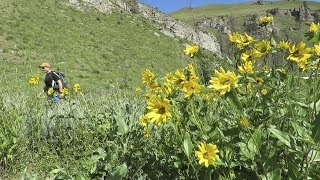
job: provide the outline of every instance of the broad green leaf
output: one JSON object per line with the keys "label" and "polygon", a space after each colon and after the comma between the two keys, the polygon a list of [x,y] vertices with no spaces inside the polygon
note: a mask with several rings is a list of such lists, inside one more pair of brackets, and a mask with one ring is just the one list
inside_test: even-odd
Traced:
{"label": "broad green leaf", "polygon": [[314,37],[310,39],[310,42],[316,43],[317,42],[320,40],[320,34],[319,30],[315,36],[314,34]]}
{"label": "broad green leaf", "polygon": [[110,177],[110,179],[115,180],[119,180],[121,179],[127,174],[128,170],[127,166],[124,162],[122,165],[116,167],[114,171],[112,172],[113,176]]}
{"label": "broad green leaf", "polygon": [[268,128],[269,131],[277,138],[286,145],[286,146],[291,147],[290,143],[290,139],[288,135],[286,133],[276,129],[272,128]]}
{"label": "broad green leaf", "polygon": [[248,142],[248,148],[250,152],[254,153],[254,155],[258,154],[259,148],[260,150],[261,142],[261,130],[258,128],[252,135]]}
{"label": "broad green leaf", "polygon": [[190,157],[191,154],[193,149],[193,145],[191,141],[189,133],[186,133],[184,137],[183,147],[184,147],[185,152],[188,157]]}
{"label": "broad green leaf", "polygon": [[125,121],[124,117],[119,115],[120,114],[118,114],[114,116],[117,124],[118,129],[117,134],[122,135],[127,133],[128,131],[128,126]]}
{"label": "broad green leaf", "polygon": [[227,100],[229,104],[229,105],[233,107],[233,110],[237,111],[237,113],[242,114],[241,110],[243,109],[241,103],[236,95],[232,92],[231,92],[227,95],[229,95],[227,99]]}
{"label": "broad green leaf", "polygon": [[268,179],[273,180],[281,180],[281,173],[280,168],[276,167],[278,168],[276,168],[272,171],[267,173]]}
{"label": "broad green leaf", "polygon": [[250,152],[247,146],[248,145],[242,142],[240,142],[238,143],[237,144],[240,149],[240,154],[241,154],[246,157],[252,160],[254,159],[254,154]]}

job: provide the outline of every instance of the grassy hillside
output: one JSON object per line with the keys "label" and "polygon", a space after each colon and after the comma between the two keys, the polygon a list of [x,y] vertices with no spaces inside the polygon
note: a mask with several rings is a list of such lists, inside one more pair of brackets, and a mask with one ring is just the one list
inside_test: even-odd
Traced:
{"label": "grassy hillside", "polygon": [[[253,2],[242,3],[236,4],[211,4],[203,6],[196,8],[185,8],[172,13],[170,15],[184,22],[191,24],[200,17],[209,16],[229,15],[240,16],[244,16],[250,14],[261,13],[261,12],[265,14],[266,10],[275,8],[284,9],[291,9],[296,8],[302,5],[302,1],[296,1],[292,2],[284,1],[274,1],[276,2],[270,1],[272,2],[266,2],[262,5],[257,5]],[[307,2],[308,6],[313,10],[320,9],[320,2]]]}
{"label": "grassy hillside", "polygon": [[135,87],[140,85],[141,73],[143,69],[147,68],[151,69],[160,74],[182,66],[185,62],[182,52],[183,46],[179,42],[165,36],[156,29],[148,22],[137,15],[133,15],[124,13],[115,13],[108,15],[92,10],[86,12],[82,12],[66,5],[67,1],[63,0],[58,0],[54,1],[48,0],[19,0],[15,1],[7,0],[1,0],[0,5],[0,11],[1,15],[0,24],[0,60],[1,64],[0,69],[2,76],[0,82],[3,86],[0,89],[18,89],[23,88],[31,75],[35,73],[43,74],[36,66],[43,62],[48,62],[52,64],[54,69],[58,68],[64,71],[70,83],[80,83],[86,90],[102,90],[117,86],[122,88],[129,87]]}

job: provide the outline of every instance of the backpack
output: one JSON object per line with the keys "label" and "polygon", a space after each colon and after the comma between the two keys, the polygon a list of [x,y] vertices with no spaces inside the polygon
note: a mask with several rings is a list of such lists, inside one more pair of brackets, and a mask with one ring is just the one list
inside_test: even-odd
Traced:
{"label": "backpack", "polygon": [[[67,85],[67,81],[65,80],[65,76],[63,72],[55,71],[57,72],[53,71],[51,72],[54,73],[57,75],[58,75],[62,82],[62,88],[65,88]],[[57,83],[53,80],[52,81],[52,86],[54,90],[58,90],[59,88]],[[51,76],[52,80],[53,79],[52,77],[52,73]]]}

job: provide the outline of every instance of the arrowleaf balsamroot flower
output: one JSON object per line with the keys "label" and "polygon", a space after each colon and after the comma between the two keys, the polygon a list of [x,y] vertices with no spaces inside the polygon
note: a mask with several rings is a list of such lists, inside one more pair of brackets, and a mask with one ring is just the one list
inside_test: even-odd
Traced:
{"label": "arrowleaf balsamroot flower", "polygon": [[262,89],[261,92],[262,95],[266,95],[268,93],[267,89]]}
{"label": "arrowleaf balsamroot flower", "polygon": [[309,28],[309,32],[313,34],[316,34],[320,29],[320,23],[314,24],[316,23],[312,22]]}
{"label": "arrowleaf balsamroot flower", "polygon": [[239,124],[242,126],[248,126],[249,124],[249,122],[248,118],[244,117],[239,120]]}
{"label": "arrowleaf balsamroot flower", "polygon": [[184,53],[190,57],[194,57],[194,56],[199,50],[199,46],[195,44],[190,45],[192,46],[186,46],[186,50],[185,48]]}
{"label": "arrowleaf balsamroot flower", "polygon": [[173,85],[173,87],[177,89],[182,88],[184,83],[186,83],[187,79],[185,75],[180,70],[176,70],[174,74],[172,75],[173,74],[168,74],[166,77],[166,81],[171,84]]}
{"label": "arrowleaf balsamroot flower", "polygon": [[238,66],[238,69],[241,74],[247,74],[245,73],[249,74],[253,74],[254,73],[254,69],[251,61],[246,61],[240,66]]}
{"label": "arrowleaf balsamroot flower", "polygon": [[201,88],[201,84],[200,86],[197,81],[193,80],[190,80],[186,82],[183,87],[182,90],[185,94],[185,97],[188,97],[194,94],[195,94],[199,93],[202,87]]}
{"label": "arrowleaf balsamroot flower", "polygon": [[151,96],[147,103],[147,108],[149,111],[146,115],[145,117],[149,119],[151,123],[155,122],[158,126],[159,125],[162,123],[166,123],[171,116],[172,116],[170,112],[170,106],[171,108],[170,102],[169,100],[156,95],[157,96]]}
{"label": "arrowleaf balsamroot flower", "polygon": [[264,25],[264,26],[273,21],[273,17],[272,16],[266,17],[268,16],[264,16],[259,18],[259,23],[260,25]]}
{"label": "arrowleaf balsamroot flower", "polygon": [[199,162],[197,163],[201,164],[199,165],[204,164],[206,168],[207,167],[216,163],[219,157],[217,154],[219,151],[216,145],[215,145],[211,143],[208,144],[201,142],[198,146],[199,151],[195,151],[195,153]]}
{"label": "arrowleaf balsamroot flower", "polygon": [[68,95],[69,93],[69,89],[67,88],[63,88],[62,93],[62,95]]}
{"label": "arrowleaf balsamroot flower", "polygon": [[253,42],[253,37],[252,37],[245,33],[244,36],[240,34],[237,32],[229,34],[229,38],[230,42],[234,43],[238,49],[242,49],[246,47],[252,42]]}
{"label": "arrowleaf balsamroot flower", "polygon": [[314,48],[314,53],[316,56],[320,56],[320,42],[317,46],[315,43]]}
{"label": "arrowleaf balsamroot flower", "polygon": [[249,50],[248,50],[244,53],[241,54],[241,59],[244,61],[248,61],[255,62],[256,60],[257,59],[262,56],[261,55],[256,49],[251,49]]}
{"label": "arrowleaf balsamroot flower", "polygon": [[54,89],[52,87],[48,89],[47,93],[48,95],[52,95],[54,93]]}
{"label": "arrowleaf balsamroot flower", "polygon": [[278,45],[277,46],[278,48],[283,49],[289,49],[290,45],[291,44],[287,41],[280,41]]}
{"label": "arrowleaf balsamroot flower", "polygon": [[39,82],[40,78],[38,74],[36,74],[32,75],[32,76],[29,81],[28,80],[29,85],[35,85],[39,84]]}
{"label": "arrowleaf balsamroot flower", "polygon": [[224,95],[226,92],[230,92],[231,88],[232,87],[236,87],[238,86],[237,83],[239,76],[238,76],[233,72],[225,72],[225,71],[221,66],[220,71],[220,72],[216,70],[215,71],[214,75],[209,82],[213,85],[209,85],[208,87],[213,89],[215,91],[219,92],[220,95]]}
{"label": "arrowleaf balsamroot flower", "polygon": [[143,72],[142,77],[142,79],[144,84],[149,84],[153,81],[155,77],[154,73],[153,73],[148,69],[147,69]]}
{"label": "arrowleaf balsamroot flower", "polygon": [[270,49],[271,51],[271,46],[269,41],[268,40],[265,40],[261,41],[256,44],[255,45],[255,49],[262,55],[266,54]]}
{"label": "arrowleaf balsamroot flower", "polygon": [[74,84],[73,89],[74,92],[77,93],[81,91],[81,89],[80,84]]}
{"label": "arrowleaf balsamroot flower", "polygon": [[294,44],[289,47],[289,53],[290,53],[288,57],[285,59],[290,60],[297,62],[302,61],[309,59],[312,55],[311,52],[311,48],[305,48],[306,44],[302,41],[297,44],[298,45]]}

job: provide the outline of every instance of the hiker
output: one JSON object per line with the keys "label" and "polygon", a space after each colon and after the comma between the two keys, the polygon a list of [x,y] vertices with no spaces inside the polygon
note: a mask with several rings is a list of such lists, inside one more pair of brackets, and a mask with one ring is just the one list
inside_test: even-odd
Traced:
{"label": "hiker", "polygon": [[[40,68],[46,73],[45,80],[45,86],[41,91],[38,96],[39,97],[41,97],[45,92],[48,96],[48,99],[53,98],[54,101],[56,102],[64,98],[62,91],[63,91],[63,83],[61,78],[56,72],[52,71],[51,66],[49,63],[43,63],[38,67]],[[49,94],[48,91],[51,88],[53,88],[53,92],[50,92],[53,94]],[[55,93],[56,92],[58,93]]]}

